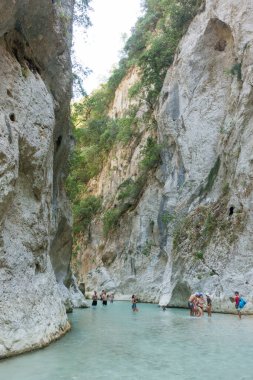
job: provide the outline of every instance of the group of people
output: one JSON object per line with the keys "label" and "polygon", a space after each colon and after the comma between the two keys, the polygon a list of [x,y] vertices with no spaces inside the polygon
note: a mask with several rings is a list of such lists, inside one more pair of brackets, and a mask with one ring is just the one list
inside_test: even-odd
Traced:
{"label": "group of people", "polygon": [[113,303],[114,299],[114,295],[112,292],[110,295],[105,292],[107,291],[103,290],[102,290],[101,294],[98,296],[97,292],[95,290],[92,296],[92,306],[97,306],[97,301],[100,300],[102,301],[102,305],[106,306],[108,301],[110,301],[110,303]]}
{"label": "group of people", "polygon": [[[204,298],[204,294],[200,292],[198,292],[191,295],[188,301],[188,306],[190,310],[190,316],[195,316],[200,317],[204,315],[204,308],[205,308],[207,312],[209,317],[211,317],[212,313],[212,301],[209,293],[205,293],[206,298]],[[241,319],[241,312],[247,302],[239,293],[238,291],[235,291],[233,297],[230,297],[230,301],[234,303],[235,303],[235,307],[237,311],[239,319]]]}
{"label": "group of people", "polygon": [[[97,306],[98,299],[102,301],[102,305],[106,306],[108,301],[110,301],[110,303],[113,303],[114,299],[114,295],[112,292],[110,295],[105,292],[107,291],[103,290],[102,291],[100,295],[97,294],[97,290],[96,292],[95,290],[92,296],[92,306]],[[133,312],[137,312],[139,311],[137,307],[137,297],[134,295],[133,294],[131,300],[132,306],[132,310]]]}
{"label": "group of people", "polygon": [[[212,301],[209,293],[205,293],[205,297],[202,292],[196,292],[189,297],[188,302],[188,306],[190,310],[190,316],[202,317],[204,314],[205,309],[210,318],[212,314]],[[114,293],[108,294],[103,289],[99,297],[95,290],[92,299],[92,306],[97,306],[98,299],[102,301],[102,305],[106,306],[108,301],[113,304],[114,298]],[[239,292],[235,290],[234,297],[230,297],[230,301],[234,303],[239,317],[241,320],[241,312],[247,302],[239,293]],[[131,299],[132,307],[132,312],[138,312],[137,303],[137,297],[133,294]],[[165,306],[163,306],[163,310],[167,310]]]}
{"label": "group of people", "polygon": [[211,317],[212,313],[212,301],[208,292],[205,294],[206,298],[204,298],[204,294],[200,292],[198,292],[191,295],[188,301],[188,306],[190,310],[190,316],[193,316],[200,317],[204,315],[204,307],[205,307],[209,317]]}

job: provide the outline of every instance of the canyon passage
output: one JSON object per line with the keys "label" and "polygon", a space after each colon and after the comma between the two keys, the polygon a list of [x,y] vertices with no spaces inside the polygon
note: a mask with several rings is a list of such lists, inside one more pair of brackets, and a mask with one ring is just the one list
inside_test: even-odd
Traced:
{"label": "canyon passage", "polygon": [[[73,81],[77,78],[71,58],[72,28],[80,13],[86,16],[89,1],[14,1],[0,0],[0,9],[0,299],[0,355],[2,359],[44,347],[62,337],[46,350],[1,362],[0,371],[6,371],[6,377],[14,376],[10,362],[20,375],[19,364],[34,358],[33,376],[43,376],[36,372],[39,357],[47,359],[49,351],[55,352],[55,361],[49,360],[51,375],[59,358],[63,371],[60,375],[67,377],[65,371],[75,370],[66,359],[65,347],[77,351],[80,362],[89,356],[87,371],[99,377],[94,366],[97,360],[94,352],[84,353],[85,339],[92,339],[87,347],[95,350],[103,317],[107,323],[100,357],[104,355],[103,349],[111,346],[101,364],[111,376],[118,376],[111,368],[112,352],[124,355],[114,365],[133,363],[132,373],[139,371],[139,378],[162,374],[171,357],[176,368],[173,374],[183,380],[196,364],[194,353],[201,354],[203,365],[207,354],[209,363],[220,370],[220,375],[241,377],[230,358],[247,361],[251,352],[247,334],[251,329],[253,285],[253,176],[253,124],[253,3],[249,0],[198,0],[144,1],[144,15],[138,21],[124,48],[124,54],[106,82],[91,94],[71,103]],[[198,319],[187,317],[187,312],[168,308],[186,308],[190,294],[201,291],[210,293],[214,312],[237,314],[230,297],[238,290],[247,300],[240,325],[236,316],[220,315]],[[133,316],[128,303],[114,303],[113,308],[93,310],[85,298],[102,289],[115,294],[115,299],[129,300],[134,293],[140,301],[156,305],[140,305],[140,314]],[[116,339],[121,329],[126,346]],[[229,368],[220,368],[219,355]],[[155,353],[158,364],[149,365]],[[157,305],[168,307],[164,315]],[[249,363],[244,374],[246,379],[251,368]],[[88,27],[89,21],[84,16],[83,23]],[[78,368],[76,378],[83,375]],[[137,357],[143,362],[138,366]]]}

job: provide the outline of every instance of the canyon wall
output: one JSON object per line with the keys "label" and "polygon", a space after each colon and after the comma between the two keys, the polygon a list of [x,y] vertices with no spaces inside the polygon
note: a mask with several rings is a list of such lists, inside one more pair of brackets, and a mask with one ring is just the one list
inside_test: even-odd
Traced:
{"label": "canyon wall", "polygon": [[[120,188],[125,181],[139,177],[141,153],[149,137],[157,137],[161,150],[161,162],[149,174],[140,197],[121,217],[116,228],[105,237],[102,224],[102,215],[94,219],[88,231],[79,238],[75,268],[81,282],[85,282],[88,291],[105,289],[116,293],[119,298],[129,298],[132,293],[137,294],[142,300],[177,307],[186,307],[189,294],[196,291],[209,292],[213,299],[214,311],[233,312],[235,307],[228,299],[237,289],[249,300],[246,310],[252,312],[253,259],[252,216],[253,198],[252,157],[253,143],[253,5],[251,1],[207,0],[204,8],[194,19],[178,47],[173,65],[169,68],[158,103],[148,120],[145,116],[145,105],[143,101],[138,113],[138,136],[127,145],[121,144],[114,146],[100,175],[88,184],[94,195],[102,196],[104,209],[117,207]],[[110,115],[119,116],[129,107],[128,90],[138,74],[134,73],[123,80],[116,93]]]}
{"label": "canyon wall", "polygon": [[71,214],[63,187],[67,159],[71,142],[69,115],[69,106],[71,94],[71,69],[70,52],[72,33],[73,1],[65,0],[60,2],[32,0],[12,1],[2,0],[0,4],[0,118],[1,122],[0,137],[0,324],[0,357],[8,356],[43,346],[65,333],[69,328],[64,301],[69,301],[69,292],[65,286],[69,286],[71,282],[69,267],[71,247]]}

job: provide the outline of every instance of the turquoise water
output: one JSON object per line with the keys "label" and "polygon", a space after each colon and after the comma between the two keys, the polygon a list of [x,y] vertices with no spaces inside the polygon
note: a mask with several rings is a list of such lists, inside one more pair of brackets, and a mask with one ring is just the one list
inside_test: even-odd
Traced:
{"label": "turquoise water", "polygon": [[140,313],[132,313],[130,302],[115,302],[104,307],[100,304],[95,308],[76,310],[70,317],[73,326],[72,331],[63,338],[44,349],[14,358],[0,361],[0,380],[7,380],[117,380],[125,379],[150,380],[162,379],[177,380],[244,380],[253,379],[253,318],[248,316],[239,321],[238,316],[215,314],[209,319],[206,315],[202,319],[189,317],[187,310],[168,309],[164,311],[160,310],[157,305],[143,304],[138,305]]}

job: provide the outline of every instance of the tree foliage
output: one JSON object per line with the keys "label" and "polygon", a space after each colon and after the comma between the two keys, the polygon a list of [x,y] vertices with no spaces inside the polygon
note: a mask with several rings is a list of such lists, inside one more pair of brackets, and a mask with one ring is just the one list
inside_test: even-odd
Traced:
{"label": "tree foliage", "polygon": [[99,174],[113,146],[117,142],[125,145],[137,133],[132,129],[135,125],[135,112],[131,109],[123,118],[113,119],[107,116],[108,108],[107,90],[106,86],[102,86],[99,90],[95,91],[92,95],[84,97],[81,101],[73,104],[72,110],[73,133],[75,140],[75,148],[70,158],[70,169],[66,184],[67,193],[73,205],[75,232],[85,225],[80,218],[80,208],[84,199],[87,199],[88,192],[87,187],[90,180]]}
{"label": "tree foliage", "polygon": [[101,198],[92,195],[88,196],[87,196],[83,199],[77,204],[75,204],[73,208],[74,212],[74,224],[75,232],[79,232],[86,229],[90,224],[95,214],[100,210],[102,202],[101,203]]}
{"label": "tree foliage", "polygon": [[168,67],[172,64],[177,46],[181,38],[187,29],[190,22],[196,14],[203,0],[144,0],[144,15],[138,21],[132,32],[131,36],[126,43],[124,50],[126,55],[131,62],[139,66],[141,74],[141,81],[142,87],[145,91],[146,95],[146,101],[150,104],[154,104],[161,89]]}
{"label": "tree foliage", "polygon": [[140,166],[144,173],[152,169],[158,165],[161,160],[161,155],[160,157],[161,150],[161,146],[157,144],[156,140],[152,137],[148,137],[147,142],[145,146],[142,150],[142,159],[140,162]]}
{"label": "tree foliage", "polygon": [[74,0],[74,22],[78,25],[85,28],[85,29],[89,26],[91,26],[91,23],[88,14],[90,0]]}
{"label": "tree foliage", "polygon": [[[84,83],[86,78],[91,72],[90,68],[84,67],[78,63],[72,50],[72,73],[73,83],[72,87],[73,97],[76,98],[86,96],[86,92],[84,88]],[[83,29],[84,34],[89,26],[91,26],[91,23],[88,12],[90,9],[90,5],[89,7],[90,0],[74,0],[74,7],[73,22],[74,26],[78,26],[78,27]]]}

